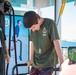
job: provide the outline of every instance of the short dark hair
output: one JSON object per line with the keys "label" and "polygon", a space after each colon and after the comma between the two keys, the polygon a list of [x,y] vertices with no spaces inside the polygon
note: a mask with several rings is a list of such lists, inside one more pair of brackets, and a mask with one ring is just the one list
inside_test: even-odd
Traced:
{"label": "short dark hair", "polygon": [[17,20],[17,23],[21,22],[19,21],[21,20]]}
{"label": "short dark hair", "polygon": [[39,23],[37,21],[39,17],[40,19],[40,17],[36,12],[32,11],[29,11],[25,13],[23,19],[23,21],[24,27],[29,28],[34,24],[35,24]]}

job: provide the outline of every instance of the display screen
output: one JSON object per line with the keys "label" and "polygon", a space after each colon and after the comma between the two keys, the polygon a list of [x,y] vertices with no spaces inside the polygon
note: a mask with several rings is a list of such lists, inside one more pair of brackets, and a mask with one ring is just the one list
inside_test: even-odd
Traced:
{"label": "display screen", "polygon": [[[17,63],[18,64],[27,63],[25,62],[29,60],[28,59],[29,57],[28,58],[29,54],[28,56],[29,50],[28,51],[29,47],[29,42],[28,44],[29,38],[28,40],[29,33],[28,35],[29,31],[29,30],[23,26],[23,16],[17,15],[15,15],[15,23],[16,31],[18,32],[16,32],[18,36],[17,35],[16,45],[16,49]],[[12,20],[11,18],[11,26],[12,24],[11,29],[11,42],[10,40],[11,44],[10,54],[10,58],[11,58],[8,70],[8,75],[12,75],[12,68],[16,65],[15,62],[15,57],[16,59],[15,54],[15,50],[13,44],[13,40],[12,42],[13,38],[12,40],[13,36],[13,18],[11,15]],[[9,44],[9,34],[10,30],[9,32],[10,24],[10,19],[9,15],[5,15],[5,31],[6,37],[7,41],[6,39],[7,44],[7,48]],[[26,66],[22,66],[21,68],[21,65],[18,69],[18,74],[23,74],[28,73],[28,67]],[[18,26],[18,22],[20,21],[20,26]],[[15,72],[16,74],[16,71]]]}
{"label": "display screen", "polygon": [[69,47],[68,50],[68,58],[72,61],[76,62],[76,47]]}

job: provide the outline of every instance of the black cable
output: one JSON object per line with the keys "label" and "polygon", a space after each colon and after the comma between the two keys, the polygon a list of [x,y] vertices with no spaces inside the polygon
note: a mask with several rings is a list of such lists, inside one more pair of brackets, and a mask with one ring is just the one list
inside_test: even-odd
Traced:
{"label": "black cable", "polygon": [[[10,22],[9,33],[9,42],[8,47],[9,45],[8,52],[10,56],[10,50],[11,44],[10,40],[11,42],[11,27],[12,29],[11,19],[11,17],[12,19],[11,14],[9,14],[10,18]],[[7,63],[6,71],[6,75],[8,75],[8,71],[9,63]]]}
{"label": "black cable", "polygon": [[[15,57],[15,63],[17,66],[17,56],[16,47],[16,43],[15,32],[16,32],[15,27],[15,18],[14,14],[15,16],[14,9],[12,7],[13,17],[13,27],[14,39],[14,45]],[[18,68],[16,66],[16,74],[18,75]]]}

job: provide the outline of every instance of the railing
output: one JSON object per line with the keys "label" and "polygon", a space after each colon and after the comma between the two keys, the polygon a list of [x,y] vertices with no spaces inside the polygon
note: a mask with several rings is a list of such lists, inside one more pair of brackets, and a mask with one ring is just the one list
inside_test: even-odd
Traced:
{"label": "railing", "polygon": [[[14,73],[14,71],[16,67],[20,67],[20,66],[27,66],[27,63],[24,63],[24,64],[18,64],[14,66],[12,70],[12,75],[15,75]],[[17,75],[17,74],[16,75]]]}
{"label": "railing", "polygon": [[[47,69],[46,71],[44,71],[42,75],[46,75],[48,72],[53,71],[59,71],[59,68],[51,68]],[[21,66],[27,66],[27,63],[23,63],[25,64],[18,64],[13,67],[12,71],[12,75],[16,75],[14,73],[15,68]],[[26,75],[27,75],[27,74],[26,73]]]}

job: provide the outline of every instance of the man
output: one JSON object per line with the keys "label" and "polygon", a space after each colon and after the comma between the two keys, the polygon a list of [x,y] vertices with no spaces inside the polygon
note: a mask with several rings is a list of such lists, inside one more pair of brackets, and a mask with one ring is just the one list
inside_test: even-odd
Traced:
{"label": "man", "polygon": [[4,75],[4,64],[5,66],[4,61],[6,57],[7,63],[11,62],[10,61],[10,56],[9,56],[6,44],[6,39],[5,35],[1,26],[0,27],[0,75]]}
{"label": "man", "polygon": [[17,24],[15,28],[16,31],[15,36],[18,38],[20,30],[20,27],[22,24],[20,20],[19,21],[18,19]]}
{"label": "man", "polygon": [[[15,41],[17,42],[19,36],[20,30],[20,26],[22,25],[21,20],[17,20],[17,25],[15,27]],[[12,52],[14,49],[14,47],[12,43],[11,50]],[[14,42],[14,35],[13,33],[12,41]]]}
{"label": "man", "polygon": [[[19,36],[20,28],[20,27],[22,24],[20,20],[17,20],[17,24],[15,28],[15,34],[16,42],[18,37]],[[14,39],[14,34],[13,37]]]}
{"label": "man", "polygon": [[65,60],[61,66],[61,70],[59,75],[76,75],[76,64],[70,64],[70,60],[68,59],[66,60]]}
{"label": "man", "polygon": [[[30,54],[30,58],[28,62],[27,63],[29,67],[32,63],[32,69],[31,67],[30,75],[41,75],[45,72],[44,71],[49,69],[50,68],[56,67],[54,66],[58,63],[57,54],[60,61],[60,65],[61,64],[63,63],[63,59],[59,43],[59,37],[56,25],[54,21],[50,19],[46,18],[42,18],[37,14],[33,11],[29,11],[24,14],[24,18],[23,19],[24,25],[26,28],[30,28],[31,32],[31,36],[29,37],[31,37],[30,42],[31,40]],[[52,72],[49,72],[45,75],[52,75]]]}

